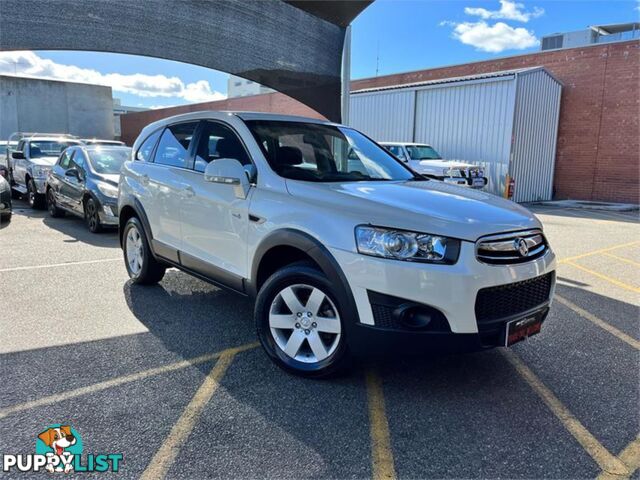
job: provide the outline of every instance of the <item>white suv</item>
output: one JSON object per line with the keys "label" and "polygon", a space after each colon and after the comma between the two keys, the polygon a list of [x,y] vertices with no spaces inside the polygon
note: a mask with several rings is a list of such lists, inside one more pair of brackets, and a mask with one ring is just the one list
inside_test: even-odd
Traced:
{"label": "white suv", "polygon": [[540,222],[527,210],[514,203],[489,194],[421,178],[369,138],[349,127],[311,119],[259,113],[233,113],[206,111],[172,117],[146,126],[134,144],[132,159],[124,164],[119,187],[120,240],[128,273],[135,283],[150,284],[160,282],[167,267],[175,267],[209,282],[255,298],[255,319],[258,336],[269,357],[286,370],[307,376],[323,376],[342,368],[354,354],[384,353],[397,349],[402,352],[467,351],[511,344],[538,332],[547,314],[554,289],[555,257],[543,234]]}

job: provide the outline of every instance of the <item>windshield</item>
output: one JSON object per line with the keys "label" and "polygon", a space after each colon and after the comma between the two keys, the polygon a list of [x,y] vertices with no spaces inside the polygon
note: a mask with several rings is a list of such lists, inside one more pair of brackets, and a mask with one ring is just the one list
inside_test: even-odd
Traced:
{"label": "windshield", "polygon": [[396,160],[385,150],[359,132],[349,128],[308,123],[281,121],[246,121],[248,126],[264,153],[272,169],[281,176],[292,179],[317,182],[370,181],[400,181],[414,179],[415,175]]}
{"label": "windshield", "polygon": [[406,148],[412,160],[423,160],[440,159],[442,158],[438,152],[430,146],[424,145],[407,145]]}
{"label": "windshield", "polygon": [[29,158],[56,157],[67,147],[78,144],[78,142],[62,141],[50,141],[31,141],[29,144]]}
{"label": "windshield", "polygon": [[89,152],[89,156],[92,167],[99,174],[119,174],[123,164],[131,155],[131,148],[100,148]]}

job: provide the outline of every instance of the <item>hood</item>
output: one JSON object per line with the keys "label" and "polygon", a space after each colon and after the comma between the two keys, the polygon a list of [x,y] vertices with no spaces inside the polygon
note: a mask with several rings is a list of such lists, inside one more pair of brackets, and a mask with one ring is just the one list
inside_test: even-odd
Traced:
{"label": "hood", "polygon": [[102,181],[109,183],[116,187],[118,187],[119,180],[120,178],[120,174],[96,174],[97,178]]}
{"label": "hood", "polygon": [[42,166],[52,166],[57,162],[58,158],[57,156],[45,156],[47,157],[32,158],[29,160],[32,164]]}
{"label": "hood", "polygon": [[368,224],[442,235],[475,242],[479,237],[486,235],[541,227],[540,223],[531,212],[515,203],[488,193],[435,181],[383,182],[316,183],[287,180],[287,186],[291,194],[314,205],[324,204],[328,209],[355,217],[357,223]]}

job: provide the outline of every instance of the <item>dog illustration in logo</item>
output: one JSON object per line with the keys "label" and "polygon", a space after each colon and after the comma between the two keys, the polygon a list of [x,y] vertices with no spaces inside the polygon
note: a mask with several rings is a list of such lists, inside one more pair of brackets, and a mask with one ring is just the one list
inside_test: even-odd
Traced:
{"label": "dog illustration in logo", "polygon": [[[38,438],[54,451],[55,455],[62,458],[65,449],[75,444],[76,443],[76,439],[71,430],[71,426],[61,426],[56,428],[51,428],[39,434]],[[71,464],[64,464],[64,472],[69,473],[73,468]],[[54,472],[54,467],[52,464],[48,464],[46,468],[50,472]]]}

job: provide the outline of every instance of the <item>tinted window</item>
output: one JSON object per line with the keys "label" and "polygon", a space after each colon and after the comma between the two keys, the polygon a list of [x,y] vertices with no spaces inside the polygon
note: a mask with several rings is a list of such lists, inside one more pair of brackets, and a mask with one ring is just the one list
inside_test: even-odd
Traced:
{"label": "tinted window", "polygon": [[425,145],[407,145],[406,147],[411,159],[416,160],[420,160],[439,159],[442,157],[432,147]]}
{"label": "tinted window", "polygon": [[73,149],[69,148],[64,151],[62,155],[59,163],[60,167],[61,167],[66,170],[69,168],[70,161],[73,154]]}
{"label": "tinted window", "polygon": [[404,155],[400,146],[390,145],[384,147],[388,149],[391,153],[400,158],[404,158]]}
{"label": "tinted window", "polygon": [[158,130],[150,135],[142,144],[138,150],[136,156],[136,160],[147,161],[151,161],[151,156],[154,148],[162,131],[163,130]]}
{"label": "tinted window", "polygon": [[80,172],[84,171],[86,161],[86,157],[81,149],[75,149],[75,153],[72,158],[70,162],[70,168],[75,168]]}
{"label": "tinted window", "polygon": [[228,127],[222,124],[213,122],[206,122],[200,138],[195,163],[194,169],[203,173],[208,163],[220,158],[232,158],[237,160],[244,165],[251,164],[250,160],[242,144],[235,133]]}
{"label": "tinted window", "polygon": [[38,158],[51,156],[55,157],[59,156],[62,151],[69,146],[73,145],[77,145],[77,142],[55,141],[31,141],[29,144],[29,158]]}
{"label": "tinted window", "polygon": [[197,122],[192,123],[184,123],[171,126],[165,129],[161,137],[154,159],[155,163],[178,167],[186,167],[188,155],[189,145],[193,137]]}
{"label": "tinted window", "polygon": [[129,158],[131,150],[127,148],[111,148],[105,147],[89,152],[89,159],[92,166],[95,171],[100,174],[116,174],[120,173],[121,168],[124,162]]}
{"label": "tinted window", "polygon": [[401,181],[415,178],[414,174],[395,159],[385,150],[360,133],[350,128],[308,123],[273,121],[247,121],[248,125],[274,171],[283,177],[316,182],[330,182],[376,180],[386,180]]}

